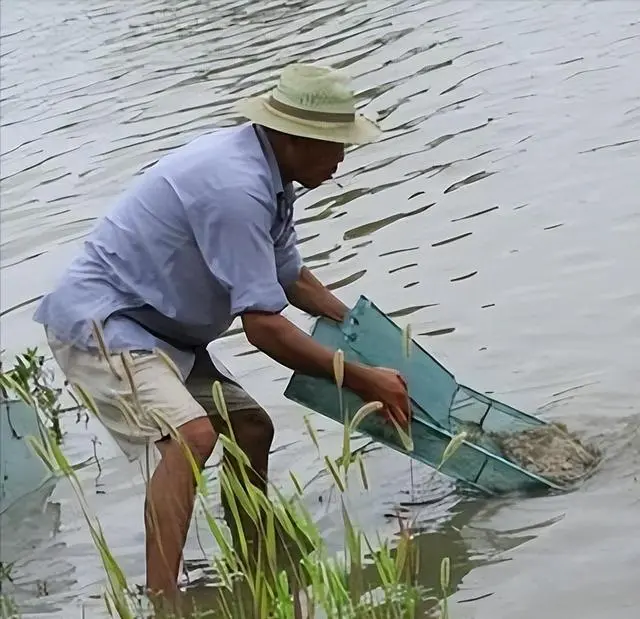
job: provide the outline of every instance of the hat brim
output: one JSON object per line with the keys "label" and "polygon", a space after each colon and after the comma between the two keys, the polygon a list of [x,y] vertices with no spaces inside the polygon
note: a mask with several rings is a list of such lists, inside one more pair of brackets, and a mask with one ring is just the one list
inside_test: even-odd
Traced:
{"label": "hat brim", "polygon": [[349,144],[361,145],[375,141],[383,133],[377,124],[361,114],[356,113],[354,122],[347,123],[332,123],[303,120],[281,113],[268,105],[267,101],[268,97],[260,96],[241,100],[236,105],[236,110],[242,115],[257,124],[291,135],[313,139]]}

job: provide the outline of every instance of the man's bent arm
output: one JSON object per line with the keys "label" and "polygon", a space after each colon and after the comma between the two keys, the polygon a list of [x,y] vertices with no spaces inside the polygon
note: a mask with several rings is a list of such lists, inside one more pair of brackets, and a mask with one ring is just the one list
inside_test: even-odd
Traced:
{"label": "man's bent arm", "polygon": [[[295,371],[308,375],[334,379],[333,362],[334,352],[320,344],[280,314],[248,312],[241,315],[245,334],[251,344],[281,364]],[[365,387],[367,368],[363,365],[345,362],[344,367],[344,387],[357,392]]]}
{"label": "man's bent arm", "polygon": [[307,267],[303,265],[297,280],[287,288],[286,293],[289,303],[297,308],[314,316],[325,316],[341,323],[348,312],[347,306],[319,281]]}

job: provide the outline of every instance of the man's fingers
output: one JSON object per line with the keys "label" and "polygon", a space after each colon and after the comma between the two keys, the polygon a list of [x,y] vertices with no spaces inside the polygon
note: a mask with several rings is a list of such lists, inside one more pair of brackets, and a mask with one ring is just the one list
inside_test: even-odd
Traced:
{"label": "man's fingers", "polygon": [[408,424],[408,420],[407,416],[402,410],[402,409],[396,406],[392,410],[395,418],[398,423],[402,426],[407,426]]}
{"label": "man's fingers", "polygon": [[380,409],[379,413],[383,416],[384,420],[389,423],[391,422],[394,416],[389,406],[384,406],[384,407]]}
{"label": "man's fingers", "polygon": [[390,423],[394,420],[402,427],[406,430],[409,426],[410,420],[410,413],[409,416],[398,406],[384,406],[379,412],[383,417],[386,423]]}

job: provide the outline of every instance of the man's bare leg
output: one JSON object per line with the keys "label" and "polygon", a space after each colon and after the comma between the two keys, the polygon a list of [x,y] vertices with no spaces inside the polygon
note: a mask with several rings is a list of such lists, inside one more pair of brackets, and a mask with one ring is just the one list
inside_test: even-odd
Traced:
{"label": "man's bare leg", "polygon": [[[177,582],[182,553],[188,532],[194,504],[196,483],[191,464],[184,451],[185,446],[172,439],[156,443],[162,457],[148,485],[145,506],[147,588],[151,596],[159,596],[174,606],[178,603],[179,593]],[[199,418],[182,425],[178,431],[186,444],[190,448],[197,465],[201,471],[215,446],[217,435],[208,418]]]}
{"label": "man's bare leg", "polygon": [[[230,416],[230,420],[237,445],[247,456],[252,468],[245,470],[249,483],[262,493],[267,495],[267,483],[269,455],[274,435],[274,429],[271,419],[263,409],[254,409],[234,411]],[[237,529],[234,517],[230,509],[226,494],[222,493],[222,503],[226,519],[231,531],[234,544],[239,551],[239,537],[243,537],[251,548],[257,551],[258,531],[249,515],[238,505],[241,519],[242,533]],[[228,474],[237,476],[241,482],[242,476],[238,461],[224,449],[222,465]],[[214,415],[211,419],[217,433],[224,433],[229,436],[229,431],[223,419]]]}
{"label": "man's bare leg", "polygon": [[[248,457],[252,469],[246,471],[249,482],[259,491],[267,496],[269,456],[274,436],[273,424],[267,413],[261,409],[251,409],[243,411],[234,411],[230,418],[237,444]],[[300,550],[295,544],[288,540],[288,535],[276,522],[276,568],[285,570],[289,577],[295,604],[299,604],[300,592],[306,582],[306,576],[297,565],[301,557]],[[239,512],[242,522],[243,536],[249,545],[250,574],[257,569],[269,580],[270,572],[266,557],[262,553],[261,564],[257,563],[259,546],[263,542],[251,518],[239,507]],[[234,544],[239,552],[239,532],[233,527],[234,519],[223,494],[223,505],[226,518],[231,528]],[[238,475],[239,471],[237,460],[230,454],[225,453],[223,457],[223,466]],[[219,418],[212,418],[217,432],[228,432]],[[306,544],[301,552],[308,552],[312,549]]]}

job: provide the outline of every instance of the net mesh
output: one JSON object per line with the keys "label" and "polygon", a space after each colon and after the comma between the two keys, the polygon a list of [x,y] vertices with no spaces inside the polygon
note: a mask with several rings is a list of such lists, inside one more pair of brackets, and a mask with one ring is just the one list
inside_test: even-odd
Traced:
{"label": "net mesh", "polygon": [[[592,449],[583,446],[576,437],[557,424],[549,424],[457,382],[453,374],[414,341],[406,341],[400,328],[365,297],[361,297],[343,325],[321,319],[317,321],[312,332],[313,338],[331,349],[343,349],[345,360],[394,368],[403,374],[409,386],[412,408],[411,430],[414,446],[412,453],[405,450],[394,428],[375,415],[368,416],[357,429],[376,440],[430,466],[437,467],[444,473],[461,482],[485,492],[496,493],[551,488],[559,489],[584,477],[595,464],[598,454]],[[341,408],[336,385],[333,381],[294,373],[285,391],[285,397],[343,424],[346,416],[352,416],[364,402],[353,392],[343,390]],[[442,465],[442,457],[452,438],[462,432],[466,432],[466,439]]]}

